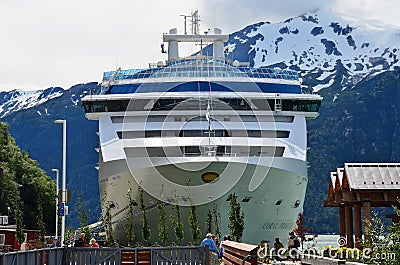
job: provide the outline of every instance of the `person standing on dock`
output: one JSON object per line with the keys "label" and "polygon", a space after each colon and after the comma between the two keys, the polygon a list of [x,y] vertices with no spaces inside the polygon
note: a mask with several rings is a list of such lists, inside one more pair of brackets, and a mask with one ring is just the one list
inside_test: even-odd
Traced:
{"label": "person standing on dock", "polygon": [[300,247],[300,241],[298,237],[297,237],[293,231],[289,233],[288,244],[289,255],[295,260],[298,260],[299,258],[299,252],[298,248]]}
{"label": "person standing on dock", "polygon": [[283,243],[279,241],[281,240],[279,238],[275,238],[275,241],[273,245],[274,250],[275,254],[278,254],[280,249],[283,249],[284,247]]}
{"label": "person standing on dock", "polygon": [[225,241],[229,241],[231,240],[231,236],[228,234],[224,236],[223,241],[221,241],[219,249],[220,249],[219,251],[218,258],[220,258],[220,260],[223,256],[223,242]]}
{"label": "person standing on dock", "polygon": [[214,240],[212,239],[213,235],[214,234],[208,233],[206,236],[205,240],[204,238],[200,245],[201,246],[209,245],[209,250],[213,252],[218,253],[218,248],[217,248]]}
{"label": "person standing on dock", "polygon": [[201,243],[200,246],[204,246],[203,247],[207,245],[209,246],[209,250],[211,251],[210,256],[210,264],[218,264],[218,249],[213,238],[215,235],[208,233]]}
{"label": "person standing on dock", "polygon": [[50,247],[50,248],[54,248],[61,247],[61,245],[57,238],[55,236],[52,241],[53,242],[51,246]]}
{"label": "person standing on dock", "polygon": [[76,241],[74,245],[76,247],[86,247],[85,236],[85,234],[83,233],[81,233],[80,238],[77,240]]}
{"label": "person standing on dock", "polygon": [[92,248],[99,248],[99,246],[95,239],[93,237],[90,241],[90,243],[89,247]]}

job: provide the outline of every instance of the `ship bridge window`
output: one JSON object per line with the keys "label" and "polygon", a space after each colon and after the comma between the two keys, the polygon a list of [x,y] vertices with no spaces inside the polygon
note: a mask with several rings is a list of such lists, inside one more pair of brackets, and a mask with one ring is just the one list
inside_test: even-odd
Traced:
{"label": "ship bridge window", "polygon": [[282,110],[285,111],[292,111],[311,112],[318,112],[321,104],[321,101],[317,100],[282,100]]}
{"label": "ship bridge window", "polygon": [[82,105],[84,108],[86,113],[101,112],[111,112],[126,111],[129,103],[129,100],[103,100],[101,101],[84,101],[83,100]]}
{"label": "ship bridge window", "polygon": [[175,107],[180,103],[184,101],[186,99],[158,99],[154,104],[152,110],[171,110]]}
{"label": "ship bridge window", "polygon": [[261,137],[261,131],[259,130],[247,130],[247,136],[250,137]]}
{"label": "ship bridge window", "polygon": [[263,146],[250,146],[248,153],[249,156],[265,156],[270,157],[274,156],[275,157],[283,157],[283,152],[284,154],[285,147],[281,147]]}
{"label": "ship bridge window", "polygon": [[242,98],[221,98],[218,100],[220,100],[226,103],[232,108],[235,110],[250,110],[251,108],[249,104]]}
{"label": "ship bridge window", "polygon": [[285,131],[277,130],[279,131],[271,130],[261,130],[263,131],[257,130],[233,130],[232,133],[232,137],[240,137],[263,138],[289,138],[290,133],[289,131]]}
{"label": "ship bridge window", "polygon": [[161,130],[149,130],[144,132],[142,131],[118,131],[117,134],[118,138],[121,139],[126,139],[145,138],[160,138],[161,136]]}

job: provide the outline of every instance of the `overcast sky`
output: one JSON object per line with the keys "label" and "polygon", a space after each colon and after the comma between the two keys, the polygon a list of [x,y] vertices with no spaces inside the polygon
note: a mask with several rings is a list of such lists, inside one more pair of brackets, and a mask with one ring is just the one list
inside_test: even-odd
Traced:
{"label": "overcast sky", "polygon": [[277,1],[263,0],[149,0],[141,1],[119,0],[0,0],[0,91],[15,89],[34,90],[57,86],[68,88],[75,84],[95,81],[100,82],[104,71],[113,70],[120,66],[124,69],[146,67],[148,63],[166,59],[160,53],[160,45],[162,41],[162,33],[167,32],[170,28],[177,27],[179,31],[183,31],[183,18],[179,15],[188,15],[195,10],[199,10],[201,21],[201,29],[217,27],[222,28],[224,33],[231,33],[248,25],[261,21],[280,22],[292,17],[321,8],[330,8],[347,15],[365,19],[374,19],[400,26],[400,0],[281,0]]}

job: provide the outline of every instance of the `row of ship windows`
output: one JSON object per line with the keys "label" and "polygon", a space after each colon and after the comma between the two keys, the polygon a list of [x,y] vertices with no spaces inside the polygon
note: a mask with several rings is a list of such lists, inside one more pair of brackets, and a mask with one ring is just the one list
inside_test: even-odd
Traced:
{"label": "row of ship windows", "polygon": [[[263,109],[274,111],[274,110],[289,111],[312,112],[318,112],[322,101],[314,100],[283,99],[277,102],[275,99],[268,99],[266,100],[262,100]],[[129,100],[101,100],[97,101],[83,101],[82,104],[87,113],[100,112],[118,112],[130,110],[137,110],[134,103]],[[153,111],[172,110],[185,102],[188,99],[158,99],[151,109]],[[252,108],[246,100],[242,99],[226,99],[220,99],[220,101],[233,110],[251,110]]]}
{"label": "row of ship windows", "polygon": [[196,146],[182,146],[178,147],[134,147],[126,148],[125,150],[128,157],[179,157],[186,156],[184,157],[203,156],[218,156],[231,157],[242,156],[255,157],[259,156],[276,157],[283,157],[285,147],[265,146]]}
{"label": "row of ship windows", "polygon": [[[132,123],[137,122],[141,123],[146,122],[171,122],[169,121],[179,122],[186,121],[184,122],[193,121],[198,121],[196,120],[207,121],[205,116],[198,117],[184,116],[185,117],[179,116],[157,115],[150,115],[144,118],[143,120],[143,116],[115,116],[111,117],[112,123]],[[294,119],[294,116],[279,116],[265,115],[261,116],[249,115],[243,115],[241,116],[237,116],[233,117],[229,116],[213,116],[213,120],[219,121],[230,122],[230,121],[237,122],[258,122],[256,123],[265,122],[274,122],[293,123]]]}
{"label": "row of ship windows", "polygon": [[175,132],[174,136],[174,131],[158,130],[149,130],[147,131],[118,131],[117,134],[119,139],[149,138],[172,137],[235,137],[274,138],[289,138],[290,131],[280,131],[266,130],[262,131],[258,130],[234,131],[220,130],[214,130],[210,131],[206,130],[183,130],[179,132]]}

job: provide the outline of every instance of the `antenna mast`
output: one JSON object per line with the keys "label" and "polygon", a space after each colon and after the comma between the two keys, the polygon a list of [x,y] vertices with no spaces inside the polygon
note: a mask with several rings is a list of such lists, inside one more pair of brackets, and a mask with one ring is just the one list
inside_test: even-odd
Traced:
{"label": "antenna mast", "polygon": [[196,11],[191,14],[191,34],[194,35],[198,35],[199,33],[199,23],[200,21],[198,11]]}
{"label": "antenna mast", "polygon": [[184,34],[187,35],[187,18],[192,16],[190,15],[179,15],[183,17],[184,17]]}

